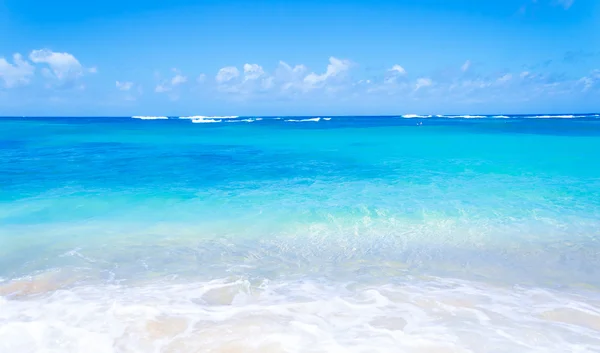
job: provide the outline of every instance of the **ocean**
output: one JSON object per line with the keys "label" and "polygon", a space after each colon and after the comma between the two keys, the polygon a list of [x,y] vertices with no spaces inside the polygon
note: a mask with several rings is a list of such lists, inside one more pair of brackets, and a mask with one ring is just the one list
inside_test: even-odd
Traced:
{"label": "ocean", "polygon": [[581,115],[333,117],[199,117],[47,118],[11,117],[0,118],[0,352],[82,352],[89,353],[130,352],[176,353],[201,352],[600,352],[600,115]]}

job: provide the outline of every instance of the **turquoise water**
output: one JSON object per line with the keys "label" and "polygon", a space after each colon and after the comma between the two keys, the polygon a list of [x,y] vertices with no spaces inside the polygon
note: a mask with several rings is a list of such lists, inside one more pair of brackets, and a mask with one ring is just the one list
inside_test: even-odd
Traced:
{"label": "turquoise water", "polygon": [[556,118],[540,116],[483,117],[273,117],[168,119],[94,118],[1,118],[0,127],[0,352],[563,352],[600,352],[600,119],[595,115]]}

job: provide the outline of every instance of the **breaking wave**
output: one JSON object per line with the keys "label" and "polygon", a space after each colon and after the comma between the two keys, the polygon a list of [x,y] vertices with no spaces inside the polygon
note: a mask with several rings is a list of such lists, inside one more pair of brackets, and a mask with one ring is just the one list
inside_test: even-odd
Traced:
{"label": "breaking wave", "polygon": [[135,119],[146,120],[168,120],[169,118],[165,116],[132,116],[131,118]]}
{"label": "breaking wave", "polygon": [[284,121],[286,122],[318,122],[322,119],[319,117],[315,118],[303,119],[288,119]]}
{"label": "breaking wave", "polygon": [[402,118],[429,118],[433,116],[431,115],[425,115],[409,114],[405,114],[407,115],[402,115]]}

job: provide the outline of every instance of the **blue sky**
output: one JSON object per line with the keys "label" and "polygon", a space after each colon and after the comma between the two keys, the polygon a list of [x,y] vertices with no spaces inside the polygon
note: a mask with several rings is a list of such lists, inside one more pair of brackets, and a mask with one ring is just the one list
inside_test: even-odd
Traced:
{"label": "blue sky", "polygon": [[273,1],[107,0],[90,4],[80,1],[0,0],[0,115],[264,115],[529,113],[600,112],[600,0],[473,0]]}

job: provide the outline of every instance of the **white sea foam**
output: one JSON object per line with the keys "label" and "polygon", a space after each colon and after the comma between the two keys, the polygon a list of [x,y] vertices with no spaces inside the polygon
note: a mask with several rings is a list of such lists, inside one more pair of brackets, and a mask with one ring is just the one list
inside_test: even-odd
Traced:
{"label": "white sea foam", "polygon": [[558,118],[567,119],[579,117],[583,117],[584,116],[568,115],[531,115],[529,116],[524,116],[524,118],[529,118],[548,119],[560,119]]}
{"label": "white sea foam", "polygon": [[284,121],[288,122],[318,122],[322,119],[319,117],[315,118],[303,119],[290,119]]}
{"label": "white sea foam", "polygon": [[226,120],[226,122],[231,123],[245,122],[250,123],[257,121],[260,121],[264,119],[260,118],[249,118],[247,119],[232,119]]}
{"label": "white sea foam", "polygon": [[332,119],[327,117],[326,118],[322,118],[324,119],[322,120],[329,121]]}
{"label": "white sea foam", "polygon": [[449,115],[443,117],[452,118],[457,118],[470,119],[474,119],[485,118],[488,116],[482,115]]}
{"label": "white sea foam", "polygon": [[203,116],[199,115],[197,116],[183,116],[178,118],[181,119],[200,120],[216,120],[235,119],[239,117],[240,116]]}
{"label": "white sea foam", "polygon": [[433,116],[429,115],[425,115],[409,114],[405,114],[407,115],[402,115],[403,118],[429,118]]}
{"label": "white sea foam", "polygon": [[169,118],[165,116],[132,116],[131,118],[135,119],[148,120],[166,120]]}
{"label": "white sea foam", "polygon": [[493,116],[492,117],[492,118],[505,119],[511,118],[509,116],[503,115],[495,115]]}
{"label": "white sea foam", "polygon": [[190,120],[193,123],[219,123],[223,121],[219,119],[203,118],[195,118]]}
{"label": "white sea foam", "polygon": [[316,280],[253,280],[242,278],[182,282],[163,281],[134,285],[99,285],[77,286],[19,297],[0,297],[0,352],[90,352],[94,353],[139,352],[366,352],[599,352],[600,346],[600,303],[597,299],[587,300],[583,297],[544,289],[499,287],[473,282],[434,278],[405,279],[396,283],[339,282]]}

